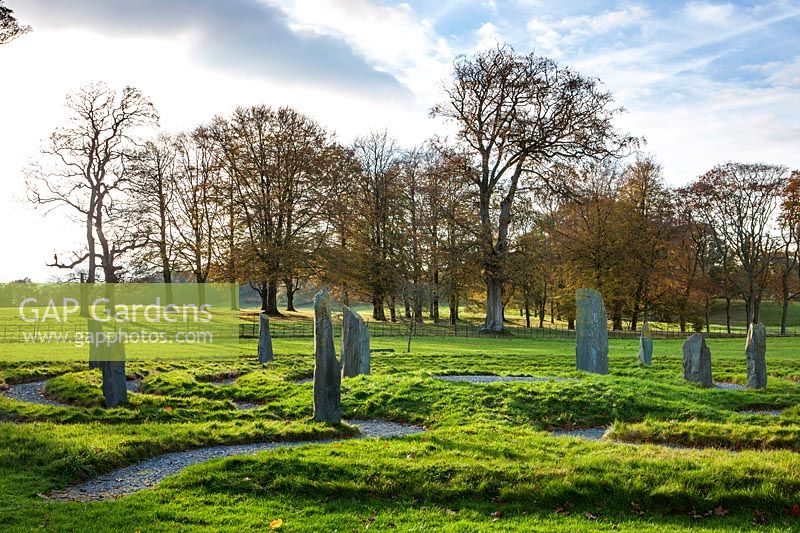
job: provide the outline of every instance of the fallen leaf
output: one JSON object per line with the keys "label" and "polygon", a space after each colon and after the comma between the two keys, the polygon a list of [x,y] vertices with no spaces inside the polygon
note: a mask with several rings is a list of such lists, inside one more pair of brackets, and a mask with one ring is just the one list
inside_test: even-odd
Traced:
{"label": "fallen leaf", "polygon": [[718,516],[726,516],[729,512],[729,510],[720,505],[721,506],[717,506],[714,510],[714,514]]}
{"label": "fallen leaf", "polygon": [[584,515],[587,519],[592,520],[597,520],[597,516],[589,512],[585,512]]}
{"label": "fallen leaf", "polygon": [[640,505],[632,501],[631,506],[631,512],[636,515],[640,516],[644,515],[644,511],[641,509]]}
{"label": "fallen leaf", "polygon": [[498,519],[502,517],[502,511],[495,511],[490,514],[490,518],[491,517],[495,519]]}
{"label": "fallen leaf", "polygon": [[279,529],[282,525],[284,520],[280,519],[275,519],[270,522],[270,529],[274,530]]}
{"label": "fallen leaf", "polygon": [[795,517],[800,517],[800,504],[794,504],[791,509],[791,515]]}

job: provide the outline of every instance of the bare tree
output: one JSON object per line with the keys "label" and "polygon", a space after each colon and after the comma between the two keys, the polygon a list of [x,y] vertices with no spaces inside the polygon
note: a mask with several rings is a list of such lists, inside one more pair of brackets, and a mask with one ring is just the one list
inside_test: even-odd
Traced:
{"label": "bare tree", "polygon": [[787,334],[789,303],[800,295],[800,291],[797,290],[797,283],[791,284],[792,277],[800,276],[800,171],[794,171],[789,179],[782,192],[779,222],[780,230],[780,248],[776,259],[782,308],[781,321],[781,334]]}
{"label": "bare tree", "polygon": [[87,263],[87,282],[97,281],[97,268],[101,269],[104,281],[111,283],[118,281],[122,266],[118,263],[127,254],[142,245],[142,236],[136,220],[131,220],[124,205],[130,183],[126,165],[131,158],[136,146],[134,135],[138,127],[157,124],[158,117],[152,103],[136,88],[126,87],[119,94],[100,82],[83,87],[67,97],[67,105],[71,113],[68,126],[56,129],[43,151],[43,164],[28,173],[28,189],[31,200],[50,211],[64,207],[83,222],[87,248],[72,252],[70,260],[61,261],[56,253],[52,266],[70,270]]}
{"label": "bare tree", "polygon": [[267,314],[280,315],[277,305],[278,284],[282,281],[292,295],[308,264],[309,256],[323,241],[316,233],[323,228],[322,219],[329,203],[336,200],[331,196],[329,179],[337,174],[328,170],[331,145],[328,132],[310,118],[289,108],[274,110],[265,106],[236,109],[231,120],[217,119],[209,130],[234,189],[233,203],[243,231],[239,255],[242,268],[240,272],[262,296],[262,308]]}
{"label": "bare tree", "polygon": [[175,140],[171,135],[163,134],[149,141],[136,153],[136,157],[132,165],[131,198],[140,223],[146,235],[147,244],[138,256],[143,268],[155,268],[159,270],[162,279],[169,292],[177,259],[177,238],[173,211],[178,191],[176,160],[177,155]]}
{"label": "bare tree", "polygon": [[181,266],[192,275],[196,283],[207,283],[216,254],[217,238],[223,211],[220,199],[220,187],[219,168],[212,153],[211,142],[201,127],[190,134],[181,134],[176,138],[177,153],[176,158],[177,192],[173,210],[175,220],[174,225],[178,240],[177,252]]}
{"label": "bare tree", "polygon": [[[506,276],[503,265],[508,248],[508,232],[512,214],[512,206],[524,174],[543,176],[542,169],[554,162],[603,157],[616,153],[634,139],[618,135],[612,127],[612,119],[621,111],[613,106],[611,95],[600,90],[597,80],[584,77],[568,68],[561,68],[552,60],[531,54],[519,55],[506,46],[476,54],[473,58],[460,57],[455,62],[452,82],[445,89],[446,101],[432,109],[432,115],[449,119],[459,126],[458,137],[473,153],[477,170],[473,182],[479,191],[482,232],[481,245],[484,281],[486,285],[486,318],[483,328],[489,331],[503,331],[502,289]],[[493,207],[498,204],[499,208],[492,218]]]}
{"label": "bare tree", "polygon": [[13,14],[13,10],[5,6],[4,0],[0,0],[0,45],[7,44],[20,36],[31,31],[31,27],[23,24],[20,24]]}
{"label": "bare tree", "polygon": [[780,195],[790,172],[785,167],[762,164],[729,163],[715,167],[690,186],[714,231],[714,235],[726,246],[730,248],[744,275],[744,283],[740,290],[745,299],[748,323],[758,322],[762,294],[778,244],[775,234]]}
{"label": "bare tree", "polygon": [[360,272],[363,282],[370,294],[373,306],[373,319],[378,320],[386,320],[384,304],[388,301],[393,316],[395,312],[393,301],[394,293],[398,283],[397,277],[396,244],[393,240],[396,232],[392,225],[400,193],[400,185],[399,172],[402,153],[395,140],[384,131],[372,133],[355,141],[354,151],[359,161],[362,172],[358,175],[357,186],[360,199],[363,206],[361,233],[362,252],[360,256],[363,263]]}

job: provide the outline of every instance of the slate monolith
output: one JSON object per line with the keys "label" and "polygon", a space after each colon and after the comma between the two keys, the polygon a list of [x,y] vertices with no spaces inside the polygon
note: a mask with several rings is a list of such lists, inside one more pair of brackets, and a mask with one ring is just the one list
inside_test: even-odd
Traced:
{"label": "slate monolith", "polygon": [[126,384],[125,361],[125,350],[118,329],[110,331],[104,329],[100,321],[89,319],[88,324],[88,331],[90,335],[89,344],[89,368],[101,368],[102,380],[101,387],[106,407],[115,407],[128,403],[128,392]]}
{"label": "slate monolith", "polygon": [[260,313],[259,322],[258,358],[260,363],[263,364],[272,361],[274,357],[270,332],[270,324],[268,316],[264,313]]}
{"label": "slate monolith", "polygon": [[698,383],[705,387],[713,387],[710,350],[707,345],[704,337],[701,333],[696,333],[688,338],[683,345],[683,358],[684,378],[689,381]]}
{"label": "slate monolith", "polygon": [[640,364],[648,367],[652,365],[653,341],[650,333],[650,329],[648,323],[644,322],[641,329],[638,357]]}
{"label": "slate monolith", "polygon": [[608,344],[607,317],[601,294],[597,290],[582,288],[576,291],[576,308],[577,312],[576,329],[576,369],[599,374],[608,374]]}
{"label": "slate monolith", "polygon": [[339,423],[341,419],[340,403],[341,397],[341,369],[336,357],[332,325],[329,308],[329,292],[325,289],[315,295],[314,302],[315,321],[314,328],[315,364],[313,382],[313,398],[314,420],[320,422]]}
{"label": "slate monolith", "polygon": [[766,330],[763,324],[760,323],[756,324],[751,324],[748,333],[745,350],[747,366],[747,388],[760,389],[766,388],[767,384],[767,374],[765,357],[766,351]]}
{"label": "slate monolith", "polygon": [[370,374],[370,344],[368,328],[362,317],[353,311],[346,305],[343,309],[341,344],[340,350],[341,354],[342,377],[353,377],[359,374]]}

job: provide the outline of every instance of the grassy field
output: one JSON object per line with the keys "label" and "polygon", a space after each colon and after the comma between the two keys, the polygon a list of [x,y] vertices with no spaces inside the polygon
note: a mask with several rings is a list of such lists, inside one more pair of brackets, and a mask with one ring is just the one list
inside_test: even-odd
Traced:
{"label": "grassy field", "polygon": [[[37,495],[161,453],[221,443],[317,439],[354,433],[351,427],[311,423],[312,384],[294,382],[314,372],[311,339],[274,339],[276,360],[262,368],[255,362],[255,341],[244,341],[238,362],[145,362],[128,364],[129,377],[143,377],[141,394],[132,394],[130,407],[103,409],[98,374],[71,363],[3,363],[0,376],[6,384],[51,377],[45,393],[77,407],[31,405],[0,397],[0,531],[94,531],[263,531],[280,518],[280,531],[646,531],[800,530],[800,340],[773,337],[768,342],[769,388],[765,391],[703,390],[681,380],[681,340],[656,341],[653,368],[636,365],[636,340],[611,340],[609,376],[591,376],[574,371],[574,342],[567,340],[415,338],[409,354],[403,338],[375,338],[373,348],[393,348],[396,352],[373,354],[373,373],[343,382],[343,407],[346,417],[387,419],[426,425],[428,432],[396,440],[361,440],[300,447],[214,461],[189,468],[152,489],[114,501],[94,503],[49,502]],[[746,381],[742,339],[710,339],[715,380],[740,384]],[[446,374],[485,374],[578,377],[567,381],[477,384],[444,382],[433,377]],[[614,425],[606,441],[594,442],[550,435],[549,430]],[[265,404],[255,411],[237,411],[233,401],[256,401]],[[750,409],[784,409],[780,417],[738,413]],[[239,377],[234,385],[219,387],[209,382],[227,376]]]}
{"label": "grassy field", "polygon": [[[284,316],[271,319],[272,323],[287,327],[292,325],[307,324],[313,319],[313,309],[310,304],[298,305],[296,312],[281,311]],[[777,333],[780,328],[782,305],[771,301],[763,301],[761,307],[760,321],[764,323],[770,332]],[[462,307],[459,312],[460,323],[464,325],[478,326],[482,324],[485,316],[480,305],[470,307]],[[712,305],[709,317],[712,330],[722,332],[726,323],[724,300],[715,300]],[[734,328],[747,328],[747,323],[744,301],[734,300],[731,306],[731,323]],[[800,333],[800,302],[790,302],[788,314],[788,327],[791,333]],[[525,319],[520,315],[518,310],[508,309],[505,316],[509,327],[525,327]],[[567,322],[546,314],[544,328],[567,328]],[[671,331],[679,329],[679,325],[674,322],[651,322],[651,328]],[[371,321],[372,305],[358,304],[353,307],[366,320]],[[440,308],[440,326],[446,330],[450,310],[445,306]],[[246,321],[257,320],[258,309],[251,308],[242,312]],[[538,318],[531,317],[531,327],[538,328]],[[424,311],[425,324],[431,324],[427,317],[427,310]],[[691,330],[691,324],[686,326]],[[626,321],[625,328],[629,327]],[[404,329],[403,325],[397,326]],[[403,311],[399,308],[398,313]]]}

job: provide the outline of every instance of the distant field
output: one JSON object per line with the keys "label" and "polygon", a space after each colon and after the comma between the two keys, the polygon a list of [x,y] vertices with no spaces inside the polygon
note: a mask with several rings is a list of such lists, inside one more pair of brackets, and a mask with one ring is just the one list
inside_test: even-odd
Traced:
{"label": "distant field", "polygon": [[[281,310],[284,316],[271,318],[272,324],[304,324],[313,320],[313,307],[309,304],[297,306],[297,312],[288,312]],[[766,301],[761,304],[761,320],[771,332],[778,333],[781,321],[781,304],[770,301]],[[720,332],[725,330],[725,316],[724,301],[714,301],[710,317],[710,330]],[[747,325],[744,301],[733,301],[731,307],[731,324],[733,328],[739,328],[741,333]],[[459,312],[459,324],[478,326],[483,323],[483,311],[479,309],[462,307]],[[800,333],[800,302],[791,302],[789,307],[788,322],[789,333]],[[519,316],[519,310],[512,309],[505,312],[509,327],[525,327],[525,318]],[[357,304],[352,307],[366,320],[372,322],[372,306],[368,304]],[[566,328],[567,324],[565,320],[552,319],[546,314],[544,328]],[[675,331],[680,328],[677,322],[669,323],[659,322],[650,324],[652,328],[668,331]],[[257,320],[258,308],[247,308],[242,311],[243,321]],[[446,305],[440,308],[440,326],[447,327],[449,317],[449,310]],[[425,309],[423,321],[427,324],[432,324]],[[398,308],[398,320],[402,320],[404,316],[402,308]],[[538,327],[538,319],[531,318],[531,327]],[[691,325],[687,325],[687,329],[691,330]],[[334,322],[337,317],[334,311]],[[388,319],[388,308],[386,314]]]}

